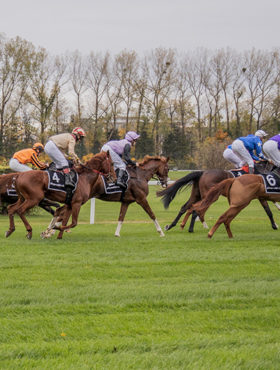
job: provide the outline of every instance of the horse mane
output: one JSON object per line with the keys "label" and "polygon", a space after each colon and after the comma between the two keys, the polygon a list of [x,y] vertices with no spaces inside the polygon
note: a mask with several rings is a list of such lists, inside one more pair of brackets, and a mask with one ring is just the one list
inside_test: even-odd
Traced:
{"label": "horse mane", "polygon": [[147,163],[152,160],[158,160],[160,161],[164,158],[160,156],[154,156],[146,155],[140,163],[139,161],[139,166],[143,166]]}
{"label": "horse mane", "polygon": [[93,169],[97,169],[97,170],[101,167],[101,163],[106,159],[107,155],[107,153],[105,152],[101,152],[96,154],[91,158],[83,165],[80,165],[74,168],[78,174],[84,173],[82,172],[87,172]]}

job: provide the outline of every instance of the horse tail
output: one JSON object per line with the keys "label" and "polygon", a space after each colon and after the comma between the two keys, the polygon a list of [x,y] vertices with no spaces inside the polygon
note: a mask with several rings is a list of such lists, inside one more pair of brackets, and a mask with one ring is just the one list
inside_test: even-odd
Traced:
{"label": "horse tail", "polygon": [[204,217],[205,214],[209,207],[216,201],[217,201],[221,194],[222,195],[227,196],[228,198],[230,189],[235,179],[236,178],[228,178],[211,187],[209,191],[207,193],[205,197],[205,198],[193,205],[192,210],[196,211],[200,217]]}
{"label": "horse tail", "polygon": [[204,172],[205,171],[195,171],[179,179],[173,184],[162,190],[156,193],[158,197],[162,197],[163,205],[164,203],[164,207],[166,210],[173,199],[174,199],[177,193],[182,187],[197,183],[198,185],[199,180]]}

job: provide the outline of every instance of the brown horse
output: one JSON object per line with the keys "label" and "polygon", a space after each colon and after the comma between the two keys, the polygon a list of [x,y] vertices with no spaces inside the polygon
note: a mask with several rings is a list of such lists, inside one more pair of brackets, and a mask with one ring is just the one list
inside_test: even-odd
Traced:
{"label": "brown horse", "polygon": [[[0,206],[4,208],[5,208],[4,205],[9,204],[15,204],[18,199],[18,197],[15,192],[10,190],[15,190],[13,187],[17,177],[19,174],[19,172],[15,172],[17,173],[12,173],[0,175]],[[37,205],[49,213],[53,214],[54,216],[55,211],[52,207],[56,209],[61,206],[60,205],[60,204],[56,202],[46,199],[44,199]]]}
{"label": "brown horse", "polygon": [[[127,167],[130,177],[127,190],[123,193],[106,194],[104,184],[101,184],[101,188],[95,198],[106,201],[121,202],[121,205],[117,228],[114,235],[119,238],[121,227],[123,222],[129,205],[134,202],[138,203],[145,211],[153,221],[157,230],[161,236],[165,236],[147,200],[147,196],[149,191],[148,181],[154,176],[156,176],[160,182],[162,186],[167,186],[169,168],[168,167],[168,158],[157,156],[146,156],[140,164],[135,168]],[[67,223],[71,213],[71,210],[64,207],[56,213],[57,216],[47,230],[43,233],[42,237],[49,237],[49,233],[51,229],[56,228],[61,231],[57,237],[61,239],[63,231],[68,228]],[[62,222],[62,226],[58,226],[58,222]]]}
{"label": "brown horse", "polygon": [[[169,186],[165,189],[157,192],[157,195],[162,197],[163,203],[165,208],[168,208],[170,203],[175,197],[178,191],[185,187],[192,186],[191,194],[188,200],[181,208],[178,214],[170,225],[166,225],[165,230],[169,230],[175,226],[183,214],[187,212],[187,213],[180,226],[183,229],[190,215],[192,215],[191,224],[190,222],[189,232],[193,232],[195,221],[198,215],[194,210],[190,211],[192,205],[204,198],[211,187],[228,178],[234,178],[233,173],[235,171],[237,175],[239,170],[233,170],[229,171],[217,169],[201,171],[194,171],[178,180],[173,184]],[[260,198],[259,200],[270,220],[273,229],[277,229],[278,227],[275,222],[271,211],[267,202]],[[255,164],[255,172],[260,173],[268,173],[266,162],[263,162]],[[208,227],[203,218],[201,220],[205,228]]]}
{"label": "brown horse", "polygon": [[[6,233],[6,238],[15,230],[14,215],[16,212],[20,216],[27,230],[27,238],[31,239],[32,235],[32,229],[25,216],[25,212],[37,205],[46,197],[49,199],[57,201],[64,204],[66,200],[66,195],[64,192],[51,190],[48,189],[48,173],[45,171],[29,171],[20,173],[17,177],[15,184],[16,190],[19,195],[18,201],[14,204],[8,207],[8,213],[10,221],[10,225],[9,229]],[[75,168],[79,176],[77,187],[71,201],[71,205],[67,206],[72,214],[72,223],[67,228],[75,227],[77,223],[80,207],[89,199],[98,195],[102,188],[102,179],[101,174],[112,177],[115,181],[116,177],[111,158],[109,152],[103,152],[93,156],[88,162]]]}
{"label": "brown horse", "polygon": [[265,200],[265,201],[269,200],[275,202],[280,201],[280,194],[270,193],[266,193],[264,182],[262,177],[257,175],[244,175],[240,177],[225,180],[211,188],[204,199],[193,206],[193,208],[202,218],[206,211],[210,206],[213,203],[218,199],[220,195],[225,195],[228,199],[230,207],[225,213],[221,215],[215,224],[208,233],[208,237],[211,238],[219,226],[224,223],[229,238],[233,237],[230,227],[230,223],[237,215],[244,208],[254,199]]}

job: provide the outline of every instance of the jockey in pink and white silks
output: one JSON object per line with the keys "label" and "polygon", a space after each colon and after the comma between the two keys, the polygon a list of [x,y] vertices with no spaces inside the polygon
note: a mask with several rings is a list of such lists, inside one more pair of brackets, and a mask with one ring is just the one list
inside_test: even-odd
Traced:
{"label": "jockey in pink and white silks", "polygon": [[250,134],[245,137],[240,137],[233,141],[232,145],[232,149],[235,154],[240,158],[242,162],[242,166],[247,163],[249,167],[249,173],[254,174],[254,160],[266,159],[262,152],[262,139],[268,134],[262,130],[257,130],[254,135]]}
{"label": "jockey in pink and white silks", "polygon": [[126,168],[126,164],[137,165],[130,157],[130,152],[131,148],[136,142],[140,135],[133,131],[128,131],[126,134],[124,139],[120,140],[113,140],[105,143],[101,149],[101,151],[109,151],[111,157],[114,164],[115,171],[118,167],[119,170],[116,184],[122,187],[127,188],[123,180],[123,176],[125,172]]}
{"label": "jockey in pink and white silks", "polygon": [[236,167],[234,168],[241,168],[242,166],[242,160],[234,153],[232,149],[232,145],[228,145],[226,149],[224,150],[223,155],[224,159],[231,163]]}

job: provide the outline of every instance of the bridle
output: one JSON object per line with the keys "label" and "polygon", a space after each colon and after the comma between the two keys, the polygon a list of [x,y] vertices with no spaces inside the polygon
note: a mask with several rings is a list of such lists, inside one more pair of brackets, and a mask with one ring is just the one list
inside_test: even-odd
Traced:
{"label": "bridle", "polygon": [[151,177],[159,183],[157,184],[159,184],[163,187],[167,187],[168,173],[168,167],[166,166],[165,165],[164,170],[167,170],[167,174],[162,176],[157,173],[156,174]]}
{"label": "bridle", "polygon": [[111,180],[113,181],[111,173],[111,162],[107,156],[106,161],[108,161],[109,165],[109,169],[108,173],[105,173],[101,171],[94,169],[91,168],[81,163],[81,167],[88,170],[98,174],[104,176],[106,179]]}

